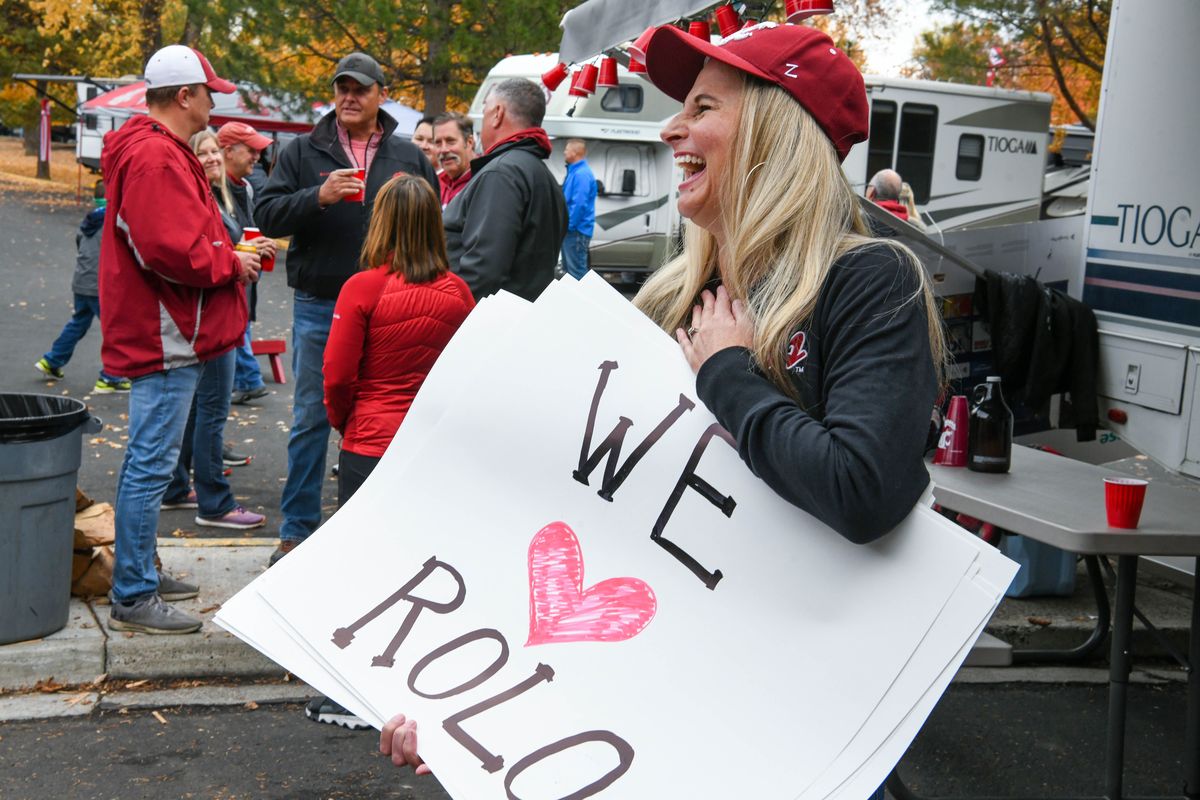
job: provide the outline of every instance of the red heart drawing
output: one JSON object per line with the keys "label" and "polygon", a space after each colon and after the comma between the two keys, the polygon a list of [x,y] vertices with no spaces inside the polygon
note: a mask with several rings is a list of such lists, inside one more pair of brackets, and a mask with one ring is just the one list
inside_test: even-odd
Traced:
{"label": "red heart drawing", "polygon": [[552,522],[535,534],[528,549],[529,583],[530,587],[529,632],[526,646],[577,641],[619,642],[636,636],[649,624],[656,612],[657,604],[654,592],[644,581],[633,577],[612,578],[583,589],[584,564],[580,544],[573,530],[564,522]]}

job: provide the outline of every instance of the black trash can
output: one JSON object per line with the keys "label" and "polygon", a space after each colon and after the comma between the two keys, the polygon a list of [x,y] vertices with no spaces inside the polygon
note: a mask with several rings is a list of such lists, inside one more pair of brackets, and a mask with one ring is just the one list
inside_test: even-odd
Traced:
{"label": "black trash can", "polygon": [[78,399],[53,395],[0,393],[0,609],[0,645],[48,635],[66,626],[69,610],[75,494],[83,434],[98,432],[103,426]]}

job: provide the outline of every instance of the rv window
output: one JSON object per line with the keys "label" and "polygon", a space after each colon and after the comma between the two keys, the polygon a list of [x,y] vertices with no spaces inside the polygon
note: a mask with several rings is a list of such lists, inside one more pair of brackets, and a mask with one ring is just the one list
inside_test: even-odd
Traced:
{"label": "rv window", "polygon": [[968,134],[962,134],[959,139],[956,169],[956,179],[976,181],[981,178],[984,147],[984,139],[982,135]]}
{"label": "rv window", "polygon": [[895,136],[896,114],[896,106],[894,102],[877,100],[872,103],[870,126],[870,136],[868,146],[867,173],[864,180],[868,181],[879,170],[892,167]]}
{"label": "rv window", "polygon": [[603,110],[613,112],[635,113],[641,111],[643,107],[643,92],[641,86],[621,86],[608,89],[602,97],[601,106]]}
{"label": "rv window", "polygon": [[87,130],[96,130],[98,126],[98,122],[97,115],[93,113],[87,113],[83,115],[84,125]]}
{"label": "rv window", "polygon": [[917,204],[928,203],[931,188],[937,121],[937,106],[906,103],[901,110],[900,130],[895,168],[906,182],[911,185]]}

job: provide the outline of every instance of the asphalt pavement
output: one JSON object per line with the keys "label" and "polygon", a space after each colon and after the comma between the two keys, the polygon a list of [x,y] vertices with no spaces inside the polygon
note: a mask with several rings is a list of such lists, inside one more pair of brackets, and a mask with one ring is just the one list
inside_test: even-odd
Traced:
{"label": "asphalt pavement", "polygon": [[[0,391],[63,394],[82,400],[105,423],[102,432],[84,437],[79,486],[95,500],[112,502],[127,435],[127,395],[92,393],[100,363],[100,326],[97,320],[78,347],[61,381],[46,380],[32,365],[48,350],[73,311],[71,284],[75,260],[75,231],[90,206],[67,205],[0,180]],[[289,351],[284,357],[287,385],[274,384],[265,356],[259,359],[270,394],[248,405],[232,406],[226,429],[226,443],[254,458],[249,466],[236,468],[230,479],[238,503],[267,516],[267,526],[244,535],[248,537],[278,537],[279,503],[287,464],[286,447],[291,421],[292,375],[290,346],[291,292],[286,286],[286,255],[271,273],[265,273],[259,287],[258,318],[254,338],[287,340]],[[160,536],[229,538],[239,532],[194,525],[194,511],[164,511],[160,521]],[[336,507],[336,479],[327,478],[322,502],[328,516]],[[330,440],[329,466],[336,462],[336,437]]]}
{"label": "asphalt pavement", "polygon": [[[436,780],[396,768],[376,752],[377,734],[373,731],[352,732],[306,719],[298,703],[216,708],[186,706],[102,711],[83,718],[0,723],[0,771],[7,800],[43,800],[47,798],[394,798],[433,800],[447,797]],[[1102,796],[1103,750],[1107,686],[1093,684],[1003,685],[954,684],[945,695],[899,768],[908,788],[925,796],[1042,797]],[[1184,685],[1177,682],[1131,687],[1126,786],[1127,796],[1178,795],[1182,782]],[[715,720],[713,751],[698,755],[694,769],[740,769],[721,760],[720,745],[720,723]]]}

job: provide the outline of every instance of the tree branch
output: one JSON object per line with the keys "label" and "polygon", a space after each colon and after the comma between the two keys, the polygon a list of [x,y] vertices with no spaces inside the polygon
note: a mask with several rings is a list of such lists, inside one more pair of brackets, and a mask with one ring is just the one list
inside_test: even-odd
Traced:
{"label": "tree branch", "polygon": [[1079,118],[1082,124],[1091,130],[1095,132],[1095,123],[1076,100],[1067,84],[1055,51],[1048,21],[1044,18],[1039,21],[1040,35],[1047,53],[1055,80],[1067,104]]}
{"label": "tree branch", "polygon": [[1088,0],[1087,10],[1086,15],[1089,25],[1096,34],[1102,44],[1106,46],[1107,42],[1107,29],[1099,25],[1095,18],[1096,4],[1096,0]]}
{"label": "tree branch", "polygon": [[1103,65],[1097,62],[1086,53],[1076,38],[1070,31],[1068,27],[1060,17],[1055,17],[1054,21],[1077,56],[1074,60],[1092,70],[1099,75],[1103,73]]}

